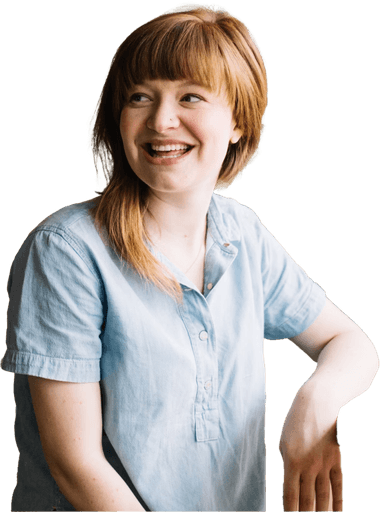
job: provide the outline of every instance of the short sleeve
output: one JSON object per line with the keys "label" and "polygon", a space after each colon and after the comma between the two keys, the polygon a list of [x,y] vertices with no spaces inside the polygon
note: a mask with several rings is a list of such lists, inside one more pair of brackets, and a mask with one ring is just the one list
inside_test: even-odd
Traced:
{"label": "short sleeve", "polygon": [[326,298],[324,290],[307,276],[303,269],[294,261],[279,243],[264,227],[263,230],[262,275],[263,281],[264,303],[264,338],[269,339],[281,339],[288,338],[298,335],[309,327],[319,315],[325,304]]}
{"label": "short sleeve", "polygon": [[23,244],[13,263],[8,284],[9,301],[7,335],[7,350],[1,364],[3,369],[12,372],[37,376],[55,380],[78,382],[95,382],[100,380],[101,332],[103,321],[103,288],[100,278],[91,264],[91,260],[77,242],[62,230],[43,228],[32,233]]}

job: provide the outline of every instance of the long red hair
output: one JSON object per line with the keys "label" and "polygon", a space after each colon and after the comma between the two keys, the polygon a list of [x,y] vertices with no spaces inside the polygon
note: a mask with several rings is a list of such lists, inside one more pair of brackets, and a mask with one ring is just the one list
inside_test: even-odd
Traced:
{"label": "long red hair", "polygon": [[98,105],[92,140],[95,163],[100,160],[108,183],[92,211],[98,227],[106,230],[109,241],[117,253],[143,277],[179,300],[182,295],[180,284],[152,254],[145,243],[149,239],[142,220],[147,209],[148,188],[134,173],[125,156],[119,127],[121,110],[125,104],[128,89],[148,79],[165,79],[170,80],[189,79],[218,92],[222,86],[226,89],[229,103],[233,111],[235,122],[243,134],[238,142],[230,145],[220,171],[216,187],[220,188],[228,186],[247,164],[258,147],[262,128],[262,119],[267,103],[267,85],[265,68],[259,51],[244,24],[224,11],[216,11],[201,7],[189,11],[168,13],[158,17],[138,28],[121,44],[114,57]]}

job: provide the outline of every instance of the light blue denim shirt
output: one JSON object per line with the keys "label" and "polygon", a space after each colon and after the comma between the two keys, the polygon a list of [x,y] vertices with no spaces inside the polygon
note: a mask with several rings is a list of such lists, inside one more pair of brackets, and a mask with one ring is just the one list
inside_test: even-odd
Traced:
{"label": "light blue denim shirt", "polygon": [[[99,236],[89,212],[90,202],[69,206],[50,216],[29,235],[14,261],[9,282],[10,303],[6,353],[1,368],[17,373],[15,389],[17,407],[16,430],[20,452],[19,482],[13,500],[27,508],[47,505],[38,501],[44,488],[58,510],[71,510],[52,481],[42,456],[28,392],[26,375],[73,382],[100,382],[102,386],[104,431],[120,461],[124,477],[150,510],[208,510],[265,511],[265,448],[264,435],[265,385],[263,339],[280,339],[295,336],[311,325],[324,307],[325,294],[290,257],[250,209],[214,193],[208,212],[204,291],[202,295],[187,277],[160,253],[156,256],[174,273],[183,290],[183,305],[179,304],[152,285],[142,280]],[[32,485],[24,481],[31,470],[36,475]],[[22,496],[29,496],[29,501],[22,503]]]}

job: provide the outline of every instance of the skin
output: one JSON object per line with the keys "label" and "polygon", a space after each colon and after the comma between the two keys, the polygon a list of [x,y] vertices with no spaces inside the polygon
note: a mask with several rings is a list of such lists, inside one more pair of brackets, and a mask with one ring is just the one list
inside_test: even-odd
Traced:
{"label": "skin", "polygon": [[[205,242],[207,212],[219,173],[229,145],[238,142],[242,132],[236,128],[231,108],[228,104],[224,91],[219,95],[199,85],[186,81],[148,80],[129,91],[129,99],[121,114],[120,129],[127,158],[136,175],[150,187],[149,211],[144,220],[150,237],[158,249],[163,253],[179,268],[184,271],[190,266],[199,253],[199,249]],[[179,161],[171,160],[172,165],[166,165],[167,161],[154,163],[148,161],[143,145],[152,140],[185,142],[194,148]],[[193,268],[193,273],[190,277],[201,290],[203,274],[200,257],[198,267]]]}
{"label": "skin", "polygon": [[98,382],[90,383],[79,383],[63,382],[29,376],[29,384],[43,449],[52,475],[64,495],[76,510],[101,511],[130,510],[139,511],[144,510],[127,485],[107,461],[102,450],[102,420],[100,386]]}
{"label": "skin", "polygon": [[284,462],[284,487],[283,502],[285,511],[302,510],[330,510],[339,511],[343,510],[342,475],[340,451],[336,436],[337,418],[340,408],[369,387],[379,367],[379,362],[376,351],[372,343],[356,324],[334,305],[331,301],[327,300],[325,307],[314,323],[305,331],[291,340],[317,363],[317,368],[310,378],[301,388],[297,394],[285,421],[280,442],[280,449]]}

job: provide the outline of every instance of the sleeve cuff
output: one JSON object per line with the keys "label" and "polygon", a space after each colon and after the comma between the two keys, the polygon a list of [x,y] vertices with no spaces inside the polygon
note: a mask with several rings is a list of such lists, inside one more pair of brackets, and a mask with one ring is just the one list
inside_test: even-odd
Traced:
{"label": "sleeve cuff", "polygon": [[72,382],[96,382],[100,381],[100,359],[76,359],[76,360],[60,358],[54,358],[36,354],[7,350],[1,362],[1,368],[6,371],[40,377],[53,380]]}
{"label": "sleeve cuff", "polygon": [[321,312],[326,302],[326,295],[324,290],[320,286],[313,282],[307,299],[294,315],[283,322],[282,324],[267,332],[265,338],[272,340],[290,338],[296,336],[304,331],[314,322]]}

